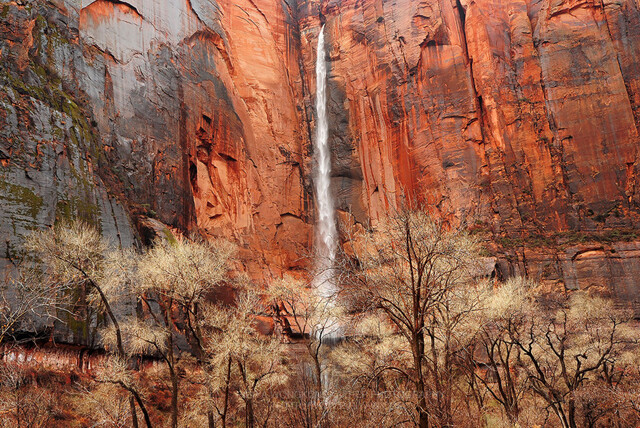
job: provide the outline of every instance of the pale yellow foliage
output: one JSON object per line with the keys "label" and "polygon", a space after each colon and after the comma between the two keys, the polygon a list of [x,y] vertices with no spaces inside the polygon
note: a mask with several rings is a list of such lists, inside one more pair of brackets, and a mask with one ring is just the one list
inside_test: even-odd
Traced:
{"label": "pale yellow foliage", "polygon": [[[618,372],[617,367],[627,365],[632,359],[627,349],[633,338],[628,322],[630,314],[615,307],[612,300],[590,295],[583,291],[573,291],[568,296],[558,295],[541,295],[534,282],[519,278],[514,278],[490,291],[486,300],[482,321],[478,327],[478,339],[495,353],[494,358],[499,361],[498,371],[506,361],[514,369],[522,374],[512,378],[518,393],[516,399],[523,400],[523,387],[527,386],[551,407],[562,423],[566,425],[575,399],[598,401],[589,393],[590,389],[599,388],[598,381],[604,370],[610,373]],[[600,389],[602,393],[609,390],[611,386]],[[504,381],[505,371],[501,371]]]}
{"label": "pale yellow foliage", "polygon": [[444,295],[461,287],[461,298],[465,288],[472,284],[479,267],[478,260],[479,243],[472,237],[458,229],[448,230],[443,224],[433,220],[428,214],[420,211],[407,211],[381,222],[373,233],[364,233],[356,238],[365,244],[360,246],[366,250],[353,255],[358,259],[359,273],[353,282],[355,287],[363,293],[359,297],[375,307],[383,307],[397,322],[410,324],[414,310],[415,299],[419,299],[419,313],[426,314],[441,303]]}
{"label": "pale yellow foliage", "polygon": [[301,334],[306,334],[312,341],[331,334],[338,330],[344,317],[344,308],[336,304],[335,297],[322,297],[307,284],[286,274],[283,278],[272,282],[267,290],[267,295],[274,301],[282,304],[286,313],[292,318],[294,324],[292,328]]}
{"label": "pale yellow foliage", "polygon": [[532,297],[531,292],[534,283],[522,277],[514,277],[501,284],[499,284],[494,288],[492,284],[488,285],[491,289],[485,297],[485,307],[484,316],[490,319],[501,319],[508,318],[515,314],[522,313],[530,307],[532,303]]}
{"label": "pale yellow foliage", "polygon": [[52,275],[64,282],[84,281],[87,277],[92,278],[100,278],[102,274],[105,254],[108,248],[108,243],[95,228],[79,221],[68,224],[60,224],[48,229],[35,232],[26,238],[25,249],[37,255],[47,267]]}
{"label": "pale yellow foliage", "polygon": [[616,311],[611,299],[605,299],[601,297],[590,296],[582,292],[577,292],[571,295],[568,314],[569,319],[577,325],[588,325],[605,321],[616,315]]}
{"label": "pale yellow foliage", "polygon": [[23,367],[12,364],[2,364],[0,368],[0,426],[7,427],[39,427],[46,426],[52,418],[52,414],[56,403],[56,398],[52,391],[33,385]]}
{"label": "pale yellow foliage", "polygon": [[97,376],[97,381],[115,384],[120,384],[131,388],[135,383],[131,372],[127,366],[127,362],[120,358],[114,357],[110,357],[107,361],[98,371]]}
{"label": "pale yellow foliage", "polygon": [[[423,426],[430,415],[440,415],[433,423],[449,424],[452,417],[449,403],[454,392],[457,374],[454,367],[456,357],[473,338],[475,330],[474,319],[478,318],[482,307],[482,286],[478,286],[479,278],[484,274],[479,263],[480,243],[461,228],[452,227],[422,211],[404,210],[380,222],[373,231],[360,233],[356,238],[359,243],[350,247],[354,254],[348,253],[341,259],[345,263],[347,284],[344,288],[354,308],[383,316],[394,325],[395,334],[355,346],[347,347],[344,355],[338,357],[354,376],[359,369],[363,374],[359,377],[398,383],[413,390],[413,402],[408,404],[410,417],[420,418]],[[358,365],[350,364],[350,359],[357,359]],[[366,354],[366,358],[359,357],[358,352]],[[391,343],[390,338],[403,340]]]}
{"label": "pale yellow foliage", "polygon": [[[120,326],[124,349],[128,355],[139,355],[161,353],[166,352],[167,348],[169,332],[164,327],[136,318],[129,318],[121,322]],[[101,330],[103,345],[108,349],[116,350],[116,330],[112,325]]]}
{"label": "pale yellow foliage", "polygon": [[623,311],[616,310],[611,300],[587,295],[586,293],[576,292],[570,297],[568,309],[559,309],[555,315],[555,322],[560,324],[558,335],[567,335],[565,344],[568,362],[566,363],[572,370],[576,369],[578,359],[583,366],[593,365],[606,355],[608,360],[613,360],[617,357],[619,345],[626,340],[621,334],[625,331],[619,328],[629,320],[629,314]]}
{"label": "pale yellow foliage", "polygon": [[370,380],[376,377],[383,369],[397,365],[409,365],[411,357],[404,338],[396,332],[392,325],[382,317],[370,314],[357,322],[354,328],[354,335],[350,341],[346,341],[331,351],[330,360],[340,368],[343,375],[356,379],[365,379]]}
{"label": "pale yellow foliage", "polygon": [[217,241],[209,243],[194,242],[183,240],[173,244],[164,242],[158,243],[141,258],[138,264],[141,293],[150,290],[174,299],[180,303],[188,305],[203,298],[205,294],[224,281],[229,281],[228,272],[228,262],[235,252],[235,246],[225,241]]}
{"label": "pale yellow foliage", "polygon": [[[99,279],[98,283],[108,301],[112,304],[132,298],[134,294],[134,285],[137,281],[136,272],[136,263],[139,255],[133,248],[108,251],[105,255],[102,275]],[[100,303],[98,296],[93,297]]]}
{"label": "pale yellow foliage", "polygon": [[[478,243],[473,237],[459,230],[448,230],[441,224],[422,211],[409,211],[381,221],[373,233],[361,234],[358,238],[367,243],[367,251],[356,255],[369,276],[369,280],[381,284],[387,284],[392,281],[397,294],[405,294],[410,291],[412,282],[416,280],[414,275],[419,267],[415,263],[427,263],[426,269],[434,286],[442,286],[445,281],[447,286],[466,282],[472,276],[477,265]],[[407,242],[407,233],[411,235]]]}
{"label": "pale yellow foliage", "polygon": [[130,417],[131,415],[128,397],[119,387],[109,383],[99,383],[93,389],[83,388],[73,396],[72,405],[77,413],[87,418],[92,421],[92,426],[96,427],[123,428],[131,425]]}
{"label": "pale yellow foliage", "polygon": [[285,348],[274,335],[264,335],[256,330],[256,317],[263,309],[262,298],[253,290],[249,288],[239,292],[234,306],[230,306],[212,303],[203,304],[200,308],[199,328],[204,332],[202,373],[198,375],[198,381],[207,386],[195,396],[189,407],[189,414],[184,416],[191,420],[198,420],[201,412],[211,412],[224,407],[225,395],[230,390],[247,403],[252,402],[252,411],[257,412],[254,401],[273,388],[285,383],[287,379],[284,362]]}
{"label": "pale yellow foliage", "polygon": [[284,351],[283,346],[275,336],[262,334],[256,330],[255,321],[255,315],[262,307],[260,296],[250,290],[239,293],[236,306],[225,306],[210,304],[204,308],[202,323],[203,327],[210,331],[206,345],[207,354],[209,355],[214,366],[223,367],[226,360],[230,357],[246,366],[249,375],[253,378],[264,376],[264,386],[278,384],[284,381],[279,370]]}
{"label": "pale yellow foliage", "polygon": [[41,280],[41,286],[49,288],[52,296],[60,300],[61,305],[70,303],[67,296],[60,292],[63,288],[70,289],[83,285],[90,284],[86,289],[86,304],[103,311],[107,302],[111,305],[132,298],[132,284],[135,279],[135,263],[138,256],[132,248],[124,250],[116,248],[105,239],[96,228],[80,221],[69,223],[62,223],[50,228],[35,232],[28,236],[24,248],[32,252],[41,263],[45,271],[48,282]]}

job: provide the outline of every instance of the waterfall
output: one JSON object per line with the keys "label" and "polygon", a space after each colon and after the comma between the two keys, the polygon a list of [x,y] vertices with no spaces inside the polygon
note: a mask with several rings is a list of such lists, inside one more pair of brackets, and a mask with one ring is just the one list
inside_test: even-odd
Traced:
{"label": "waterfall", "polygon": [[[317,116],[314,152],[316,165],[314,179],[317,212],[316,216],[315,243],[316,271],[313,283],[314,290],[321,299],[320,310],[324,312],[319,315],[311,332],[319,342],[331,346],[342,338],[342,332],[338,321],[334,315],[334,297],[337,290],[333,275],[337,246],[337,233],[334,202],[331,192],[331,154],[328,140],[329,128],[327,113],[327,66],[325,58],[324,31],[324,25],[319,33],[316,56],[316,108]],[[323,361],[319,381],[321,390],[320,397],[323,402],[323,406],[327,406],[330,401],[332,383],[332,375]]]}
{"label": "waterfall", "polygon": [[325,58],[324,33],[323,25],[318,38],[316,65],[316,109],[317,115],[316,138],[314,150],[317,164],[314,179],[316,196],[317,212],[315,246],[318,274],[314,282],[315,289],[321,297],[329,298],[335,294],[336,289],[332,278],[337,245],[337,234],[334,203],[330,188],[331,172],[331,155],[328,140],[329,129],[327,114],[327,96],[326,92],[327,66]]}

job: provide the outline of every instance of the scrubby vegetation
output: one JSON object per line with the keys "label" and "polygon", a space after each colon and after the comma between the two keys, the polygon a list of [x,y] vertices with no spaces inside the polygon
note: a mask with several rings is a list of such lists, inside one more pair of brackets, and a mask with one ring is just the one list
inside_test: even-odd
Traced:
{"label": "scrubby vegetation", "polygon": [[545,294],[535,283],[520,277],[499,283],[483,275],[478,263],[481,246],[474,236],[415,211],[403,211],[368,231],[342,232],[346,241],[333,276],[341,292],[325,299],[310,289],[308,277],[282,277],[262,286],[244,276],[231,243],[162,239],[145,252],[115,248],[90,226],[77,222],[33,233],[26,246],[34,258],[4,292],[2,339],[10,344],[17,326],[42,317],[66,323],[85,342],[105,350],[96,366],[62,380],[55,374],[40,375],[26,364],[5,363],[0,374],[0,422],[3,426],[340,427],[497,427],[501,426],[624,427],[640,424],[639,328],[632,314],[603,298],[580,291],[564,294]]}

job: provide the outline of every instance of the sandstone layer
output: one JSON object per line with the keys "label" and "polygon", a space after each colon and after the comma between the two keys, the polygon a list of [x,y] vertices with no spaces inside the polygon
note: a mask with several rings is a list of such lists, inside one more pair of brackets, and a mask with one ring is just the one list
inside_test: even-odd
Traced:
{"label": "sandstone layer", "polygon": [[77,214],[96,224],[119,245],[127,246],[144,237],[148,216],[190,234],[232,239],[240,245],[247,269],[258,281],[268,281],[285,271],[303,268],[312,239],[314,210],[312,183],[316,40],[323,24],[328,45],[330,134],[333,157],[333,188],[342,217],[358,223],[374,222],[406,201],[417,201],[448,221],[465,222],[488,240],[488,250],[497,257],[496,274],[504,276],[526,273],[561,289],[596,287],[628,302],[637,302],[640,289],[634,278],[640,270],[638,167],[640,111],[640,2],[634,0],[110,0],[18,1],[0,2],[0,255],[3,265],[17,263],[21,238],[30,230]]}

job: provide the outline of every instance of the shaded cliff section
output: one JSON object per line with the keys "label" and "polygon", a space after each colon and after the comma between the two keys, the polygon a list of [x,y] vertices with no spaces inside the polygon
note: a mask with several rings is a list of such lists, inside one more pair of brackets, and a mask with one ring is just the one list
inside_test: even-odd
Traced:
{"label": "shaded cliff section", "polygon": [[[126,206],[106,183],[114,181],[114,173],[98,174],[101,169],[108,168],[93,113],[89,107],[90,99],[79,89],[77,76],[84,68],[78,63],[79,53],[77,28],[68,26],[70,18],[58,8],[25,2],[0,4],[0,257],[1,286],[10,288],[3,296],[12,298],[9,279],[23,259],[23,238],[32,230],[78,217],[100,229],[115,245],[129,247],[136,244],[136,234]],[[56,330],[56,339],[69,342],[91,344],[95,342],[90,320],[61,313],[60,318],[67,318],[70,328]],[[116,311],[129,314],[135,311],[135,302],[121,302]],[[48,330],[53,324],[38,326]]]}
{"label": "shaded cliff section", "polygon": [[276,2],[192,0],[122,1],[100,0],[54,0],[50,1],[5,1],[1,3],[2,83],[1,139],[0,194],[9,203],[0,210],[4,255],[17,250],[26,232],[77,214],[100,227],[123,246],[130,246],[150,216],[169,226],[203,237],[223,237],[238,242],[252,276],[266,279],[303,266],[311,235],[308,214],[311,205],[308,180],[310,129],[300,73],[299,42],[294,3]]}
{"label": "shaded cliff section", "polygon": [[640,268],[638,177],[640,73],[640,14],[637,0],[416,0],[299,1],[301,35],[305,76],[313,78],[313,42],[323,21],[328,45],[330,104],[335,169],[333,186],[341,209],[352,214],[352,222],[374,221],[406,200],[422,202],[440,216],[455,222],[463,221],[490,241],[489,251],[497,257],[497,275],[528,274],[555,289],[594,288],[639,306],[640,289],[635,279]]}

